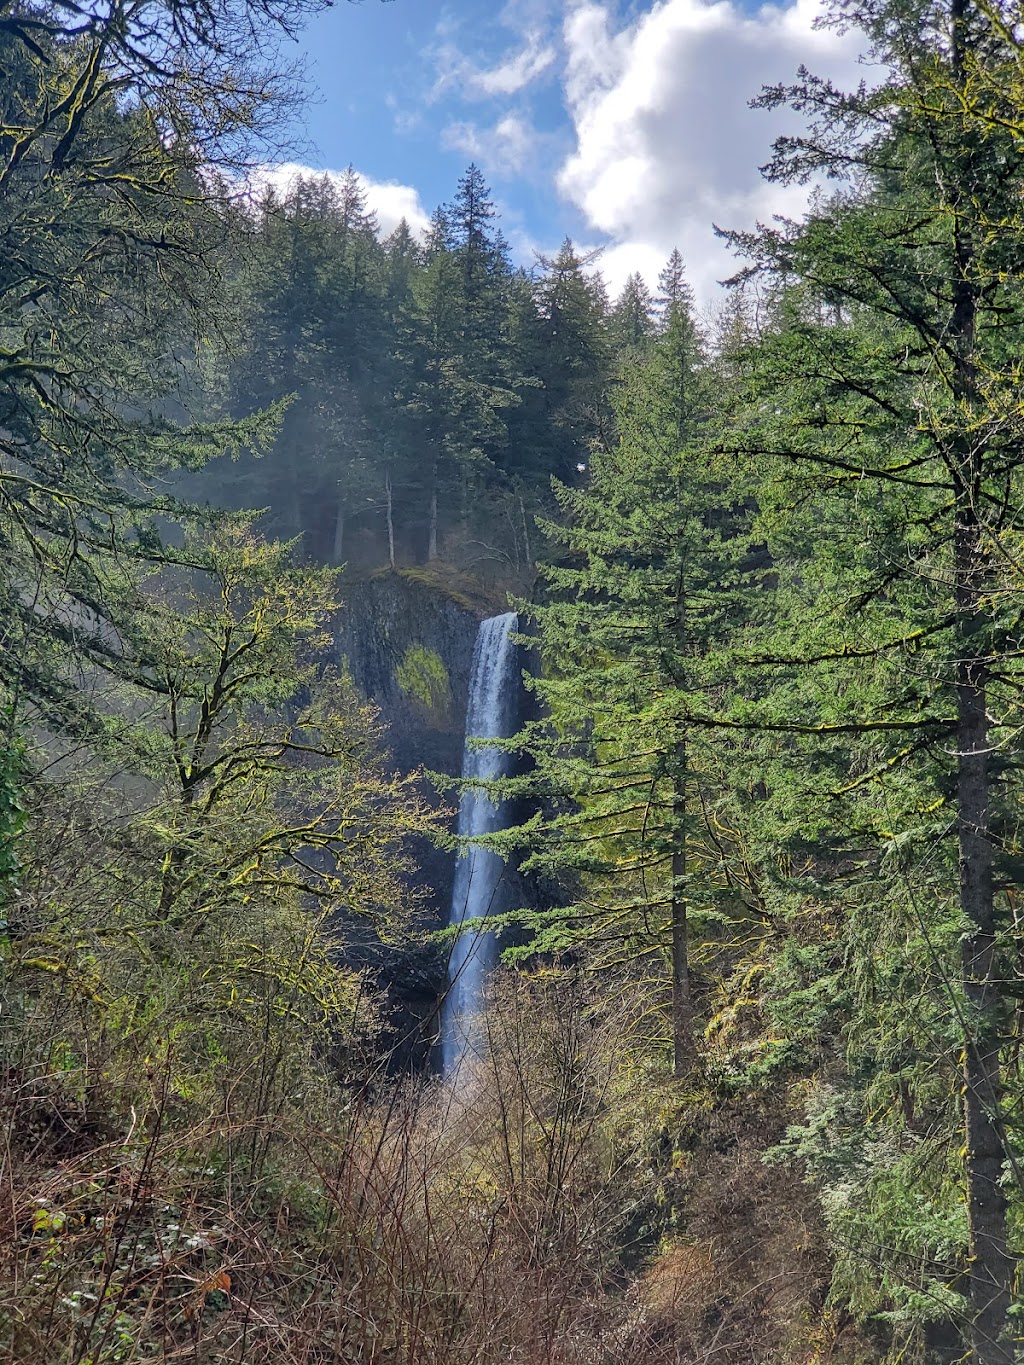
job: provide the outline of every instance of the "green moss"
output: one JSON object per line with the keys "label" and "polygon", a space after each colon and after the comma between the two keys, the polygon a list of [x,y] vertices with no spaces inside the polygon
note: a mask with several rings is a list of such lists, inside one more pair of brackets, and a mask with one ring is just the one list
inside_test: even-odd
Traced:
{"label": "green moss", "polygon": [[403,692],[419,701],[429,712],[446,713],[450,711],[452,698],[449,677],[443,661],[436,652],[417,643],[408,647],[395,672],[396,679]]}
{"label": "green moss", "polygon": [[399,569],[399,577],[410,583],[417,583],[433,592],[439,592],[468,612],[477,612],[483,601],[483,595],[477,584],[444,565],[423,565],[408,569]]}
{"label": "green moss", "polygon": [[410,586],[424,589],[431,593],[447,599],[460,608],[478,617],[495,614],[508,609],[506,591],[498,586],[487,587],[477,579],[461,572],[453,565],[441,560],[436,560],[427,564],[395,567],[385,565],[364,574],[347,575],[345,581],[353,583],[383,580],[393,577]]}

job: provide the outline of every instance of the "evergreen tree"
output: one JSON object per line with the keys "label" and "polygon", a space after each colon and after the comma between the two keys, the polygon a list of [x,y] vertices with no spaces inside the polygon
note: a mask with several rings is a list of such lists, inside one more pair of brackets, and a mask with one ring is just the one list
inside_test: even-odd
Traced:
{"label": "evergreen tree", "polygon": [[424,246],[424,262],[429,265],[440,254],[450,252],[454,246],[454,239],[449,207],[444,205],[439,205],[432,214],[426,234]]}
{"label": "evergreen tree", "polygon": [[456,196],[447,211],[450,234],[450,245],[458,261],[461,291],[462,337],[464,358],[482,376],[499,374],[504,357],[501,352],[507,344],[507,303],[505,285],[511,272],[507,244],[495,224],[496,211],[481,173],[475,165],[471,165],[459,182]]}
{"label": "evergreen tree", "polygon": [[674,248],[667,262],[659,274],[658,282],[659,292],[654,301],[654,306],[660,327],[664,328],[668,326],[675,311],[682,309],[691,310],[693,305],[693,294],[685,275],[685,269],[682,257],[678,249]]}
{"label": "evergreen tree", "polygon": [[539,475],[550,474],[567,483],[578,481],[578,467],[588,463],[591,443],[606,433],[608,415],[604,401],[612,362],[606,327],[607,303],[601,279],[586,273],[594,258],[581,258],[568,238],[555,257],[538,259],[543,272],[534,284],[534,314],[530,336],[524,339],[525,370],[536,382],[536,389],[525,399],[533,410],[523,414],[524,424],[532,420],[542,423],[548,435],[532,458],[540,465]]}
{"label": "evergreen tree", "polygon": [[229,370],[227,402],[239,413],[269,400],[289,402],[282,430],[270,455],[260,463],[215,472],[219,496],[235,505],[270,505],[273,529],[288,536],[303,534],[305,554],[335,564],[345,557],[345,525],[377,495],[377,454],[390,406],[392,327],[384,302],[386,266],[374,216],[368,211],[362,184],[350,167],[336,188],[329,178],[298,178],[282,201],[270,194],[260,207],[256,243],[241,286],[241,334],[245,339]]}
{"label": "evergreen tree", "polygon": [[506,411],[514,406],[520,378],[515,369],[509,322],[511,269],[507,244],[496,223],[496,211],[479,168],[472,164],[459,182],[456,196],[448,208],[452,248],[459,271],[459,361],[478,392],[477,403],[490,413],[490,432],[481,451],[494,466],[502,463],[507,435]]}
{"label": "evergreen tree", "polygon": [[268,459],[216,466],[200,485],[228,506],[266,505],[269,529],[285,536],[303,535],[304,554],[333,564],[367,552],[367,531],[376,527],[377,554],[437,557],[446,533],[450,554],[495,559],[524,572],[532,557],[531,513],[550,500],[550,474],[573,478],[586,463],[590,442],[607,435],[605,392],[613,363],[603,286],[568,245],[550,280],[537,281],[511,268],[495,209],[478,169],[469,168],[452,203],[437,209],[421,246],[405,222],[381,243],[359,178],[351,168],[340,180],[299,178],[283,196],[269,191],[252,219],[240,218],[239,231],[252,233],[252,243],[236,264],[236,352],[227,359],[221,399],[237,415],[266,400],[288,404],[281,433]]}
{"label": "evergreen tree", "polygon": [[[188,421],[196,387],[192,357],[220,321],[222,244],[228,227],[201,141],[167,138],[154,112],[165,90],[168,112],[179,100],[214,98],[206,83],[227,75],[216,53],[188,94],[181,34],[167,35],[167,46],[144,57],[143,29],[155,6],[116,6],[125,28],[107,13],[83,15],[73,43],[51,7],[19,6],[0,25],[0,52],[6,76],[0,100],[0,123],[9,148],[0,211],[6,254],[0,278],[0,322],[6,339],[0,373],[0,543],[3,547],[0,600],[7,627],[0,668],[7,703],[31,702],[47,728],[95,727],[85,692],[73,682],[83,662],[116,672],[133,672],[118,641],[120,624],[112,618],[121,580],[141,563],[176,557],[157,520],[184,514],[169,495],[153,493],[172,469],[251,443],[262,446],[273,424],[257,418],[240,425]],[[130,94],[144,85],[153,107],[140,106]]]}
{"label": "evergreen tree", "polygon": [[723,813],[728,785],[723,757],[728,747],[691,727],[691,715],[709,711],[713,649],[724,642],[737,606],[730,571],[738,529],[737,515],[724,515],[734,492],[712,476],[699,437],[708,420],[707,385],[695,327],[681,304],[668,331],[642,360],[627,367],[614,401],[618,438],[612,448],[594,450],[586,489],[558,488],[563,523],[545,528],[565,548],[561,560],[542,568],[548,588],[544,605],[530,609],[538,625],[544,668],[537,685],[546,715],[523,735],[536,770],[530,784],[572,803],[545,828],[527,825],[533,866],[572,869],[578,879],[576,903],[533,921],[547,947],[594,938],[606,944],[629,942],[641,956],[664,950],[669,962],[674,1070],[682,1076],[695,1064],[694,1011],[688,944],[695,924],[728,911],[742,919],[756,913],[756,896],[744,882],[737,847],[723,853]]}
{"label": "evergreen tree", "polygon": [[516,378],[509,335],[509,268],[507,246],[494,224],[495,211],[479,169],[472,165],[461,179],[455,201],[435,212],[427,240],[424,266],[414,283],[412,327],[406,328],[399,383],[409,419],[407,429],[421,464],[420,497],[425,492],[428,511],[427,558],[437,558],[440,505],[444,498],[456,502],[459,520],[467,522],[470,490],[491,478],[507,444],[506,411],[516,403]]}
{"label": "evergreen tree", "polygon": [[411,295],[413,275],[421,262],[421,253],[407,220],[403,217],[396,228],[384,241],[385,269],[385,298],[390,326],[394,328],[401,310],[408,305]]}
{"label": "evergreen tree", "polygon": [[[803,224],[733,238],[763,272],[793,283],[778,309],[778,324],[750,357],[750,400],[734,448],[768,461],[761,494],[780,593],[775,643],[763,643],[770,724],[799,736],[805,765],[861,798],[848,813],[848,844],[832,850],[833,865],[865,865],[872,835],[900,870],[906,912],[922,925],[931,963],[920,986],[946,1002],[935,1065],[961,1063],[965,1251],[962,1270],[937,1274],[925,1291],[955,1317],[957,1289],[969,1299],[967,1334],[974,1362],[1009,1362],[1014,1356],[1007,1335],[1016,1261],[1008,1237],[1007,1190],[1019,1191],[1007,1126],[1007,1081],[1000,1054],[1009,1014],[1002,955],[1008,951],[1005,859],[1018,845],[1011,760],[1019,679],[1016,608],[1022,432],[1018,414],[1022,161],[1005,74],[1019,58],[1014,35],[991,9],[962,0],[921,9],[881,0],[842,13],[865,29],[885,80],[878,90],[844,93],[806,74],[795,88],[769,90],[762,101],[815,111],[808,134],[780,141],[768,173],[780,181],[822,172],[859,179],[852,190],[818,206]],[[899,1277],[884,1248],[904,1234],[897,1229],[875,1248],[879,1263]],[[952,957],[958,926],[962,935],[959,965]]]}
{"label": "evergreen tree", "polygon": [[612,340],[617,350],[628,354],[642,351],[654,333],[653,302],[645,282],[638,273],[633,273],[628,278],[619,297],[611,311],[609,323]]}

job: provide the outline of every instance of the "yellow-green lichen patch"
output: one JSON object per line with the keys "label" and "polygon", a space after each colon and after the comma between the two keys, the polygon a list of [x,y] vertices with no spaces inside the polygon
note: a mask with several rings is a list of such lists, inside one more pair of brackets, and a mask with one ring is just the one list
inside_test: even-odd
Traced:
{"label": "yellow-green lichen patch", "polygon": [[418,644],[408,646],[395,672],[396,681],[406,695],[416,700],[430,712],[447,714],[451,707],[451,687],[447,670],[443,661],[435,651]]}

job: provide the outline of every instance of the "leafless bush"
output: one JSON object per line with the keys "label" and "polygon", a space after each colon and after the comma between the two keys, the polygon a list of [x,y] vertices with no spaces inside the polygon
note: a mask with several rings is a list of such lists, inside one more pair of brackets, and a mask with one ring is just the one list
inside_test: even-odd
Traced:
{"label": "leafless bush", "polygon": [[[531,975],[499,974],[486,1021],[487,1055],[452,1086],[438,1081],[343,1088],[325,1072],[257,1045],[235,1052],[237,1071],[186,1104],[172,1050],[151,1059],[147,1075],[89,1094],[70,1071],[20,1058],[0,1076],[0,1358],[15,1365],[133,1365],[147,1359],[221,1365],[669,1365],[738,1365],[851,1358],[828,1351],[813,1300],[822,1279],[813,1226],[781,1172],[761,1165],[750,1133],[762,1116],[715,1118],[656,1068],[644,1040],[647,1003],[637,991],[617,993],[620,1005],[601,1008],[582,974],[550,969]],[[704,1156],[673,1150],[683,1120],[712,1139]],[[673,1200],[687,1199],[687,1227],[673,1224]]]}

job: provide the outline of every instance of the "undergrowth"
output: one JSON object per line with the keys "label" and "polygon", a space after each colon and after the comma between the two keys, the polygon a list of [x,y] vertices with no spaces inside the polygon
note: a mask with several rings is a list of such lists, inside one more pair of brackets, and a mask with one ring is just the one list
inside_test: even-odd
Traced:
{"label": "undergrowth", "polygon": [[600,1010],[578,972],[552,971],[499,981],[488,1016],[488,1060],[467,1066],[454,1088],[430,1080],[381,1082],[368,1067],[341,1076],[296,1035],[285,1063],[256,1047],[193,1098],[182,1095],[172,1048],[129,1083],[113,1081],[116,1046],[109,1040],[87,1084],[83,1055],[8,1064],[0,1081],[0,1359],[70,1365],[128,1365],[145,1360],[291,1365],[346,1362],[430,1365],[630,1365],[634,1362],[854,1360],[846,1329],[821,1313],[829,1272],[818,1245],[816,1221],[782,1173],[757,1159],[759,1140],[782,1115],[728,1110],[662,1081],[644,1042],[636,993]]}

